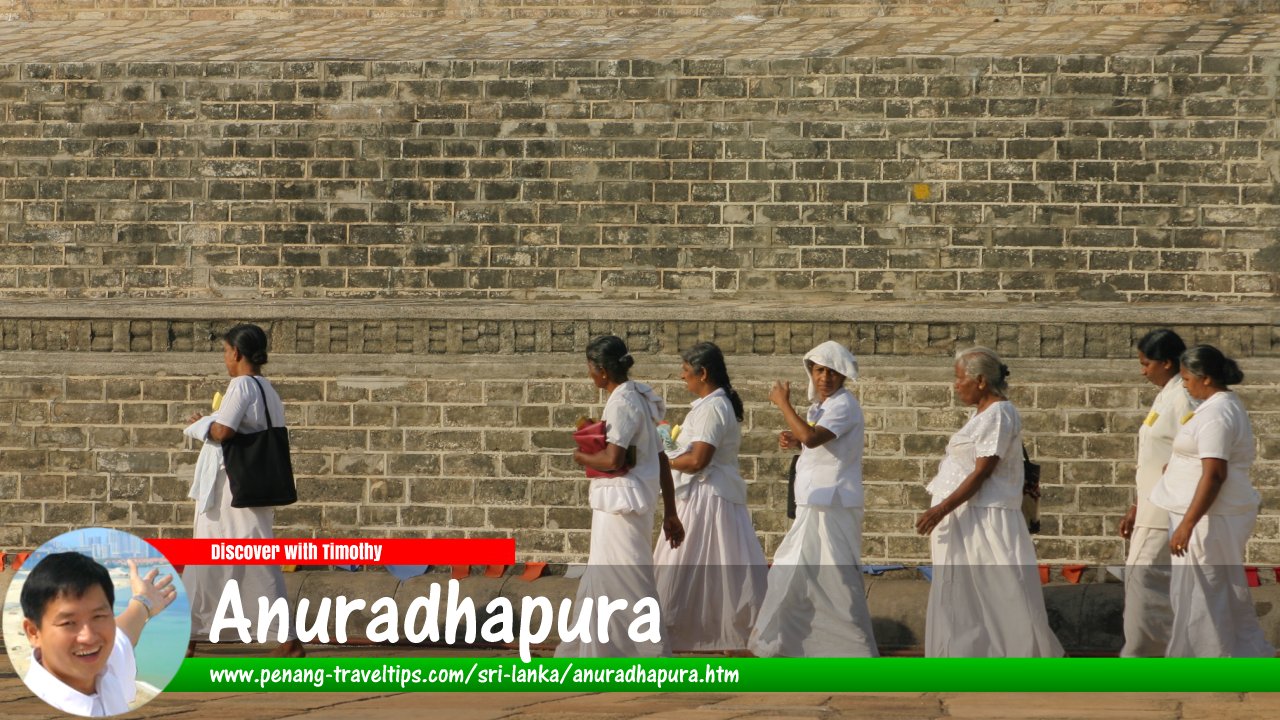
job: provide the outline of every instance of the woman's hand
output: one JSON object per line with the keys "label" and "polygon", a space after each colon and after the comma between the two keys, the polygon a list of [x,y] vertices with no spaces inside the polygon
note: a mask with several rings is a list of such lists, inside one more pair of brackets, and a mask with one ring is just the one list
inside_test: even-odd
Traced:
{"label": "woman's hand", "polygon": [[1171,534],[1169,545],[1171,555],[1181,557],[1185,554],[1194,529],[1194,525],[1188,525],[1184,520]]}
{"label": "woman's hand", "polygon": [[801,445],[800,441],[795,436],[790,430],[784,430],[779,435],[779,448],[785,450],[800,449]]}
{"label": "woman's hand", "polygon": [[673,549],[678,548],[682,543],[685,537],[685,529],[675,513],[665,514],[663,521],[663,528],[664,536]]}
{"label": "woman's hand", "polygon": [[1136,521],[1137,506],[1132,504],[1120,522],[1119,527],[1119,533],[1121,537],[1127,540],[1131,537]]}
{"label": "woman's hand", "polygon": [[916,524],[917,533],[921,535],[929,535],[936,527],[950,512],[943,504],[939,504],[930,508],[922,513]]}
{"label": "woman's hand", "polygon": [[204,416],[200,412],[196,412],[190,416],[187,420],[188,424],[193,424],[201,420]]}
{"label": "woman's hand", "polygon": [[774,383],[768,395],[768,400],[773,404],[780,407],[784,405],[791,408],[790,395],[790,383],[778,380]]}

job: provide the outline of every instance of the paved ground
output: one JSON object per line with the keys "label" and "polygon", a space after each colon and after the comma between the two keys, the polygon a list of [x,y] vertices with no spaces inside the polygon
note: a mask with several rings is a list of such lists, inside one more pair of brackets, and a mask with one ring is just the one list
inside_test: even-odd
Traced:
{"label": "paved ground", "polygon": [[1139,17],[912,18],[761,18],[745,15],[736,18],[519,20],[294,20],[284,23],[255,20],[217,21],[90,21],[0,22],[0,62],[90,62],[160,60],[293,60],[310,58],[420,61],[459,58],[479,60],[570,59],[769,58],[898,55],[1141,54],[1280,55],[1280,15],[1227,18]]}
{"label": "paved ground", "polygon": [[[166,693],[127,718],[217,718],[221,720],[273,720],[300,717],[316,720],[435,716],[455,720],[584,720],[598,718],[613,720],[728,720],[747,717],[756,720],[872,718],[898,720],[929,720],[940,718],[1071,720],[1257,720],[1280,715],[1280,694],[1036,694],[784,694],[488,693],[460,694],[397,693],[363,694],[350,693],[258,694]],[[66,718],[33,698],[0,655],[0,716],[7,720],[26,720]],[[311,648],[314,655],[329,657],[384,657],[386,649],[350,647]],[[403,656],[441,654],[437,649],[397,651]],[[471,651],[477,657],[512,654],[504,651]],[[219,649],[216,654],[240,655],[244,652]],[[215,654],[208,646],[202,646],[201,655]]]}

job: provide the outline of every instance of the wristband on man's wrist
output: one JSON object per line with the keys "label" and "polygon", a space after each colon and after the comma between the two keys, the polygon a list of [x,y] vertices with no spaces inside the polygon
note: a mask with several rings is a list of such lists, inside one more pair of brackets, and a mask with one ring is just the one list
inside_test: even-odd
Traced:
{"label": "wristband on man's wrist", "polygon": [[140,595],[133,595],[130,600],[136,600],[143,606],[147,613],[147,618],[150,619],[154,614],[154,607],[150,600],[144,596]]}

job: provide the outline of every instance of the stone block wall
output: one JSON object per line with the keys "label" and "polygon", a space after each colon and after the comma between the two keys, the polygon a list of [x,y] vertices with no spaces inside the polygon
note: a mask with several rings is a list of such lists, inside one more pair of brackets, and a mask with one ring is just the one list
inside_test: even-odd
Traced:
{"label": "stone block wall", "polygon": [[[764,399],[773,378],[792,380],[796,403],[804,402],[799,354],[829,337],[846,343],[863,357],[863,377],[853,386],[867,413],[865,555],[875,562],[927,561],[927,545],[913,533],[915,515],[929,503],[922,488],[934,472],[947,438],[966,418],[951,393],[950,351],[977,341],[1001,347],[1014,371],[1014,399],[1024,413],[1029,451],[1043,466],[1045,529],[1036,542],[1041,559],[1056,563],[1122,563],[1125,550],[1114,529],[1133,496],[1132,478],[1137,429],[1156,390],[1140,378],[1129,348],[1146,326],[1102,322],[1096,311],[1077,308],[1084,326],[1108,328],[1100,344],[1087,341],[1092,329],[1065,329],[1075,340],[1060,352],[1042,353],[1027,329],[978,313],[971,327],[931,341],[924,328],[886,344],[834,310],[755,312],[755,335],[725,334],[737,323],[611,319],[547,321],[565,327],[576,351],[507,345],[486,331],[503,327],[503,307],[476,311],[492,319],[444,323],[445,353],[368,340],[335,328],[398,326],[366,309],[366,318],[311,322],[326,345],[298,343],[295,321],[255,317],[247,306],[240,318],[258,319],[283,346],[267,368],[288,406],[301,501],[277,512],[282,534],[304,536],[513,536],[521,559],[582,561],[590,535],[585,480],[571,460],[569,430],[579,414],[598,414],[602,399],[586,378],[581,350],[590,334],[613,332],[624,335],[640,359],[635,376],[654,383],[671,403],[670,420],[680,421],[690,401],[678,379],[678,350],[701,338],[716,337],[729,353],[730,369],[747,405],[740,470],[750,483],[752,518],[769,553],[787,528],[785,473],[790,457],[775,448],[781,417]],[[183,536],[191,532],[193,507],[186,494],[196,455],[179,433],[185,418],[225,386],[217,345],[205,336],[177,347],[135,343],[146,336],[118,333],[114,348],[8,349],[0,366],[0,518],[0,549],[23,550],[76,525],[124,526],[142,535]],[[1215,341],[1241,357],[1249,382],[1239,390],[1251,410],[1261,454],[1252,476],[1264,495],[1264,510],[1250,552],[1251,562],[1280,563],[1280,375],[1270,357],[1253,353],[1249,326],[1173,325],[1191,341]],[[882,310],[878,326],[891,334],[923,324]],[[141,316],[152,305],[108,303],[99,312]],[[545,314],[571,318],[575,306],[542,307]],[[98,322],[45,319],[45,328],[76,326]],[[132,320],[123,325],[161,327],[160,321]],[[650,306],[650,314],[679,314],[677,309]],[[387,314],[416,311],[388,302]],[[647,313],[640,308],[616,308],[619,315]],[[207,327],[224,327],[231,321],[214,318]]]}
{"label": "stone block wall", "polygon": [[1280,287],[1280,146],[1274,117],[1280,60],[1258,57],[1145,56],[820,58],[768,61],[249,62],[14,64],[0,66],[0,233],[0,294],[12,297],[474,297],[478,298],[681,297],[767,298],[778,292],[898,301],[1273,301]]}
{"label": "stone block wall", "polygon": [[569,459],[568,426],[601,402],[583,376],[581,351],[592,334],[619,332],[642,359],[638,377],[658,383],[679,418],[688,401],[676,376],[678,351],[703,338],[721,343],[749,404],[742,464],[759,533],[771,552],[785,529],[785,455],[774,449],[778,418],[763,399],[774,376],[802,385],[798,356],[828,337],[848,343],[866,367],[857,389],[868,415],[866,558],[879,562],[924,560],[926,546],[911,530],[943,444],[964,418],[950,391],[950,354],[963,345],[988,344],[1009,358],[1033,456],[1044,464],[1046,528],[1037,548],[1046,562],[1120,563],[1124,550],[1113,528],[1130,501],[1137,426],[1154,391],[1139,378],[1131,345],[1145,330],[1166,324],[1241,358],[1261,454],[1253,476],[1265,498],[1250,561],[1280,564],[1280,373],[1276,302],[1280,276],[1280,141],[1276,119],[1280,59],[1268,53],[924,55],[907,53],[761,59],[147,60],[0,63],[0,551],[19,552],[73,525],[105,524],[163,536],[189,533],[192,508],[184,493],[196,454],[180,440],[180,422],[226,383],[210,333],[247,319],[270,327],[274,356],[268,369],[288,403],[303,501],[278,513],[281,532],[293,535],[515,535],[522,559],[582,561],[588,536],[584,481]]}

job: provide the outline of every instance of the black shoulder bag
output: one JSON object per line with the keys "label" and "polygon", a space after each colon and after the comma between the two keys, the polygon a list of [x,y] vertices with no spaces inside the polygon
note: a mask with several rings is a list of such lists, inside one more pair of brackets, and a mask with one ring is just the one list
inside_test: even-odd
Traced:
{"label": "black shoulder bag", "polygon": [[1041,469],[1039,464],[1034,463],[1030,460],[1024,443],[1022,449],[1024,468],[1024,480],[1022,510],[1028,525],[1029,532],[1033,534],[1039,533],[1041,526],[1039,514],[1040,486]]}
{"label": "black shoulder bag", "polygon": [[268,426],[266,430],[252,433],[239,433],[223,444],[224,461],[232,495],[231,506],[237,508],[284,506],[296,503],[297,497],[290,456],[288,433],[286,426],[272,426],[266,394],[255,376],[253,380],[261,393]]}

